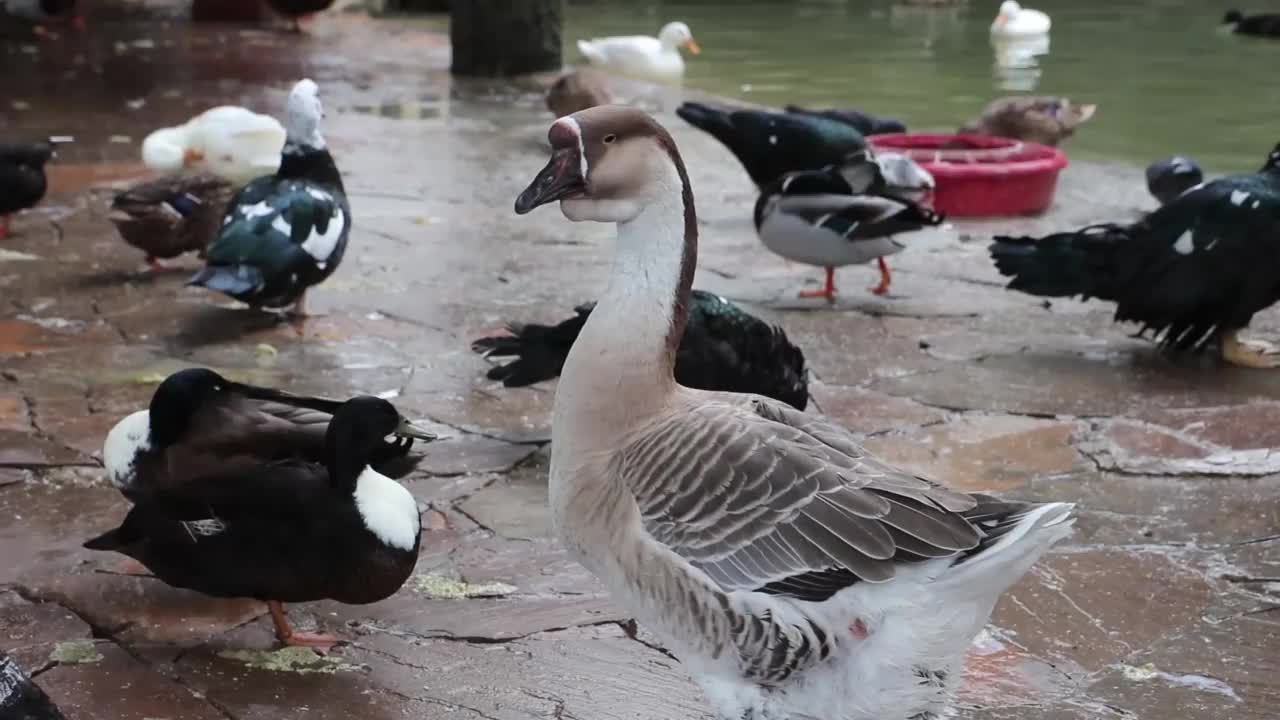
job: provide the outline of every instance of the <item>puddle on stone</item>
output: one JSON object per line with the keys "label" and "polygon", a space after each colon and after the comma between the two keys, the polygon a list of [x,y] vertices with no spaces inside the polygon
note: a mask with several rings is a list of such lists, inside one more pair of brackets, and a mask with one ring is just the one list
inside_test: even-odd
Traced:
{"label": "puddle on stone", "polygon": [[425,96],[421,98],[401,100],[390,100],[375,104],[357,104],[350,106],[348,110],[355,113],[404,120],[429,120],[440,119],[444,114],[440,105],[441,101],[438,97]]}
{"label": "puddle on stone", "polygon": [[1123,664],[1119,666],[1122,674],[1128,680],[1140,683],[1159,680],[1172,685],[1227,697],[1236,702],[1244,702],[1231,686],[1225,682],[1205,675],[1171,673],[1160,670],[1151,663],[1138,666]]}

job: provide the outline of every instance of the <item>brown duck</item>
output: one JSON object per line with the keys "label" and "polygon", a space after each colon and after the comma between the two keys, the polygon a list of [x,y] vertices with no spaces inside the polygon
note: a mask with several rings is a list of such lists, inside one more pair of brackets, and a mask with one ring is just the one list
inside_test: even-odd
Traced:
{"label": "brown duck", "polygon": [[1074,133],[1075,129],[1092,118],[1098,107],[1094,104],[1077,104],[1068,98],[1052,96],[1008,96],[994,100],[986,106],[980,117],[960,128],[959,133],[997,136],[1054,146]]}
{"label": "brown duck", "polygon": [[208,245],[216,235],[233,188],[229,182],[213,174],[194,174],[169,176],[141,183],[116,196],[109,217],[125,242],[146,252],[146,261],[155,271],[164,268],[158,260],[173,258],[193,250],[203,259]]}

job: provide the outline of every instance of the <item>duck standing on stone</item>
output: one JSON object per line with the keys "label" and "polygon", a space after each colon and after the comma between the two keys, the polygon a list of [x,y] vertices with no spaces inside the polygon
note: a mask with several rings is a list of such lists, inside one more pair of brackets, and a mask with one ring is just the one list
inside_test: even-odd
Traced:
{"label": "duck standing on stone", "polygon": [[758,235],[767,249],[789,260],[825,268],[825,283],[820,289],[800,291],[799,298],[821,297],[834,302],[837,292],[833,275],[836,267],[877,261],[881,281],[869,290],[876,295],[887,294],[892,278],[885,258],[905,248],[896,236],[943,223],[944,216],[919,203],[915,197],[929,193],[935,185],[931,175],[905,156],[880,159],[863,150],[841,163],[820,170],[789,173],[763,188],[752,213]]}
{"label": "duck standing on stone", "polygon": [[289,97],[286,124],[286,141],[277,173],[254,180],[236,194],[227,209],[219,235],[207,250],[207,266],[187,282],[224,293],[255,307],[278,309],[292,305],[295,316],[305,316],[305,292],[334,273],[343,258],[353,221],[341,177],[319,128],[323,114],[316,83],[306,78],[295,85]]}
{"label": "duck standing on stone", "polygon": [[985,625],[999,596],[1028,571],[1041,555],[1072,531],[1072,505],[1002,501],[987,495],[955,491],[872,457],[847,430],[763,396],[694,390],[674,381],[673,362],[685,328],[697,256],[698,225],[689,176],[671,135],[649,116],[634,109],[603,105],[559,119],[548,132],[553,157],[515,202],[519,214],[556,201],[567,219],[614,224],[617,235],[609,283],[565,361],[553,412],[549,491],[553,528],[566,547],[693,674],[719,720],[774,719],[904,720],[946,716],[972,641]]}
{"label": "duck standing on stone", "polygon": [[47,189],[47,181],[44,166],[54,155],[53,146],[47,142],[0,144],[0,240],[8,236],[10,214],[35,206],[44,196]]}
{"label": "duck standing on stone", "polygon": [[1011,278],[1008,288],[1038,296],[1095,298],[1116,303],[1115,320],[1142,323],[1139,335],[1153,332],[1163,350],[1197,352],[1216,340],[1222,357],[1227,363],[1254,368],[1280,368],[1280,350],[1267,343],[1239,338],[1255,314],[1280,300],[1280,144],[1276,145],[1259,173],[1223,177],[1187,190],[1132,225],[1102,224],[1042,237],[996,237],[990,251],[1000,273]]}

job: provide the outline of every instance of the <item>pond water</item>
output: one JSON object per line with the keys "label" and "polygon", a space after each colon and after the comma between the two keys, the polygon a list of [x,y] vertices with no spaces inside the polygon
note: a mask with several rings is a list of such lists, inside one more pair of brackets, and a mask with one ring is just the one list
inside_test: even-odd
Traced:
{"label": "pond water", "polygon": [[798,104],[851,107],[898,117],[915,130],[952,130],[977,113],[994,96],[1028,90],[1099,104],[1098,114],[1066,145],[1072,157],[1145,163],[1175,153],[1189,155],[1216,172],[1256,170],[1280,136],[1280,40],[1239,37],[1221,30],[1222,6],[1200,0],[1029,0],[1024,4],[1050,13],[1053,23],[1049,52],[1028,62],[998,63],[987,33],[999,2],[972,0],[946,7],[917,7],[884,0],[791,0],[716,2],[620,0],[569,5],[565,38],[566,62],[580,62],[575,39],[612,34],[654,34],[666,20],[687,21],[704,52],[688,58],[686,86],[767,105]]}

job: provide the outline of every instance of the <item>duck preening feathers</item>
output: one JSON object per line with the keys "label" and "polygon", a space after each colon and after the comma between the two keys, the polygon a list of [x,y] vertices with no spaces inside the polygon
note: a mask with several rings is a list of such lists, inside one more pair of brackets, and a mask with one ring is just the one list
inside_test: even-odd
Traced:
{"label": "duck preening feathers", "polygon": [[0,720],[65,720],[65,717],[47,695],[17,664],[10,656],[0,650]]}
{"label": "duck preening feathers", "polygon": [[1280,366],[1280,355],[1264,344],[1237,338],[1255,313],[1280,300],[1280,149],[1278,144],[1259,173],[1224,177],[1184,191],[1167,204],[1131,225],[1103,224],[1043,237],[996,237],[990,251],[999,272],[1011,278],[1008,287],[1037,296],[1095,298],[1116,303],[1115,320],[1142,323],[1141,333],[1153,332],[1164,349],[1199,350],[1217,338],[1225,361],[1251,367]]}
{"label": "duck preening feathers", "polygon": [[697,222],[692,189],[676,144],[656,121],[637,110],[604,105],[561,118],[549,130],[552,159],[515,202],[519,214],[554,201],[571,220],[616,223],[617,239],[609,282],[566,359],[555,398],[549,489],[554,528],[571,553],[690,670],[721,720],[893,720],[943,715],[958,681],[965,654],[999,597],[1052,545],[1070,533],[1071,505],[1001,502],[987,496],[954,491],[875,459],[844,429],[763,396],[689,389],[674,381],[675,356],[686,325],[697,252]]}
{"label": "duck preening feathers", "polygon": [[228,206],[221,231],[207,251],[207,265],[187,283],[216,290],[256,307],[282,308],[293,304],[295,314],[304,314],[305,290],[323,281],[335,271],[343,258],[352,224],[351,212],[340,174],[326,146],[319,127],[323,114],[316,83],[306,78],[295,85],[289,97],[286,142],[276,174],[255,179],[237,193]]}
{"label": "duck preening feathers", "polygon": [[53,146],[48,142],[0,144],[0,239],[7,236],[9,228],[9,215],[34,206],[45,196],[47,183],[44,166],[54,155]]}
{"label": "duck preening feathers", "polygon": [[285,460],[244,467],[229,466],[211,476],[180,481],[137,500],[120,526],[84,543],[87,549],[119,552],[135,559],[167,584],[219,597],[249,597],[268,602],[279,639],[284,643],[325,647],[334,643],[334,637],[297,633],[288,624],[280,603],[331,599],[350,604],[373,603],[398,591],[414,568],[418,555],[420,522],[416,500],[403,486],[373,469],[370,464],[385,448],[384,438],[403,423],[398,411],[383,399],[360,396],[340,405],[324,435],[323,463],[301,460]]}
{"label": "duck preening feathers", "polygon": [[143,182],[117,195],[113,200],[109,217],[125,241],[146,253],[146,262],[155,270],[163,269],[158,259],[172,258],[193,250],[204,259],[207,247],[219,231],[224,213],[233,192],[232,184],[220,177],[207,172],[188,175],[176,175]]}
{"label": "duck preening feathers", "polygon": [[[760,394],[804,410],[808,402],[808,379],[803,352],[791,343],[781,328],[764,322],[722,297],[705,291],[693,290],[689,322],[676,354],[674,373],[679,384],[700,389]],[[590,315],[594,302],[576,307],[574,316],[552,326],[522,323],[509,325],[509,334],[482,338],[472,343],[473,350],[492,358],[516,358],[491,368],[487,375],[489,379],[502,381],[506,387],[521,387],[558,377],[574,342]]]}
{"label": "duck preening feathers", "polygon": [[753,216],[758,235],[768,250],[793,261],[825,268],[826,276],[824,287],[800,292],[801,297],[835,298],[834,268],[877,260],[881,282],[869,289],[875,294],[887,294],[892,279],[885,258],[905,248],[895,237],[944,222],[945,217],[910,198],[928,193],[934,185],[932,176],[903,155],[886,165],[865,150],[850,156],[843,164],[817,170],[790,173],[764,187],[757,201]]}
{"label": "duck preening feathers", "polygon": [[[275,389],[234,382],[207,368],[190,368],[173,373],[158,386],[147,408],[123,418],[109,433],[104,444],[103,461],[111,482],[128,498],[136,502],[165,489],[247,470],[274,461],[299,460],[322,462],[325,458],[325,438],[334,414],[343,402],[325,398],[296,395]],[[414,439],[429,441],[436,438],[400,416],[393,431],[399,438],[369,450],[369,460],[384,473],[400,476],[410,469],[406,457]]]}
{"label": "duck preening feathers", "polygon": [[714,137],[734,154],[758,187],[763,187],[789,172],[819,169],[842,161],[848,156],[866,148],[866,141],[861,133],[843,122],[812,115],[743,109],[727,110],[696,102],[685,102],[676,111],[681,118]]}

